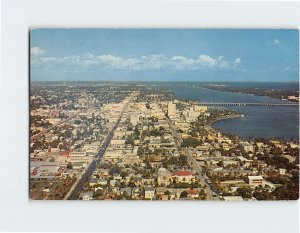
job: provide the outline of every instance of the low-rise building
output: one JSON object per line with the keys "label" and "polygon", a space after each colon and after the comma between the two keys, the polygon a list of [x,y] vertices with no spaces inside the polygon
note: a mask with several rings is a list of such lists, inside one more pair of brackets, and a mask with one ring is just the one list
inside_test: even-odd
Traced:
{"label": "low-rise building", "polygon": [[152,186],[149,186],[145,187],[145,199],[149,199],[152,200],[155,194],[155,190]]}
{"label": "low-rise building", "polygon": [[262,185],[263,183],[263,177],[261,176],[249,176],[247,177],[248,179],[248,184],[251,186],[255,186]]}
{"label": "low-rise building", "polygon": [[175,171],[172,176],[175,181],[179,183],[192,183],[195,179],[195,177],[191,171],[183,170],[177,170],[179,171]]}
{"label": "low-rise building", "polygon": [[240,196],[225,196],[223,197],[224,201],[243,201],[243,198]]}

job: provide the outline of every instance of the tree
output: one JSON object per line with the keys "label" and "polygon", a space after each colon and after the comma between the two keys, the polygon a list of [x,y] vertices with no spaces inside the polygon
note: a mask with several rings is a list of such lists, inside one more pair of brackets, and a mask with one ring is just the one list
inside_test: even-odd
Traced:
{"label": "tree", "polygon": [[114,175],[112,174],[116,173],[120,174],[121,170],[121,169],[116,163],[114,166],[113,165],[109,171],[109,175]]}
{"label": "tree", "polygon": [[168,159],[168,163],[174,165],[176,165],[178,161],[177,157],[173,156],[172,156]]}
{"label": "tree", "polygon": [[178,165],[182,167],[188,165],[187,156],[183,155],[180,155],[178,161]]}
{"label": "tree", "polygon": [[250,188],[244,187],[240,187],[242,188],[239,188],[236,190],[237,194],[243,197],[244,198],[250,198],[252,197],[252,193]]}
{"label": "tree", "polygon": [[185,147],[192,147],[194,148],[200,145],[201,145],[201,141],[195,138],[189,137],[184,139],[183,140],[182,145],[180,146]]}
{"label": "tree", "polygon": [[197,131],[196,130],[192,130],[190,134],[192,137],[197,137],[198,135]]}
{"label": "tree", "polygon": [[72,163],[68,163],[67,166],[68,169],[73,169]]}
{"label": "tree", "polygon": [[128,136],[125,142],[125,144],[132,144],[130,145],[134,146],[134,140],[132,136]]}
{"label": "tree", "polygon": [[128,172],[124,171],[123,172],[122,170],[120,174],[123,179],[124,177],[128,176]]}
{"label": "tree", "polygon": [[134,135],[135,133],[136,137],[139,137],[140,135],[140,133],[137,125],[134,130]]}
{"label": "tree", "polygon": [[137,155],[140,156],[142,156],[144,153],[144,148],[143,147],[139,147],[137,151]]}
{"label": "tree", "polygon": [[169,190],[168,190],[164,192],[164,195],[170,195],[171,194]]}
{"label": "tree", "polygon": [[181,192],[180,197],[181,198],[186,198],[188,194],[186,191],[182,191],[184,192]]}
{"label": "tree", "polygon": [[64,132],[64,137],[67,138],[71,138],[72,137],[72,133],[70,129],[66,129],[65,134]]}

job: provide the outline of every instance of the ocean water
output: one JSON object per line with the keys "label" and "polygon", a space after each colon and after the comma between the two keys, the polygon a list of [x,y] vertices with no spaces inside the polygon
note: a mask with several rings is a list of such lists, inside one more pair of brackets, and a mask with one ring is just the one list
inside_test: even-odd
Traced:
{"label": "ocean water", "polygon": [[220,85],[224,85],[237,88],[252,88],[265,89],[284,90],[291,90],[295,91],[299,90],[299,83],[297,82],[215,82],[212,84]]}
{"label": "ocean water", "polygon": [[[242,107],[227,107],[237,111],[245,116],[241,118],[229,119],[218,121],[213,124],[213,127],[222,131],[238,135],[244,138],[253,138],[257,137],[272,138],[276,138],[299,140],[299,110],[298,106],[246,106]],[[168,84],[168,89],[171,89],[177,99],[188,99],[205,102],[236,102],[245,103],[249,102],[254,103],[286,103],[289,101],[238,93],[228,92],[192,87],[186,84]],[[287,89],[289,87],[297,90],[299,84],[289,85],[291,84],[282,83],[282,87],[277,83],[272,85],[272,83],[266,83],[265,89],[275,85],[278,89],[283,88]],[[255,84],[250,84],[250,87]]]}

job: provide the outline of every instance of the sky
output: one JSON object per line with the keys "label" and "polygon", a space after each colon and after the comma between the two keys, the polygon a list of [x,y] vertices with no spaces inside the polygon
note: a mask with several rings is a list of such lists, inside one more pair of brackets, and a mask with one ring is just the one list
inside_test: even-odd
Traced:
{"label": "sky", "polygon": [[176,29],[33,29],[30,33],[30,77],[32,81],[205,81],[222,82],[241,81],[282,82],[299,81],[299,30],[258,30]]}

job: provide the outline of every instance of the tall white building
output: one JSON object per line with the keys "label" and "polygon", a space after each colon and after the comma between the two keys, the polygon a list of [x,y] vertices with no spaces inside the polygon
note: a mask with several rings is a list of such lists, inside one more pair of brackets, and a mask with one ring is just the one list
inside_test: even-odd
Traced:
{"label": "tall white building", "polygon": [[169,102],[168,105],[168,115],[171,116],[175,116],[176,114],[176,104],[172,102]]}

